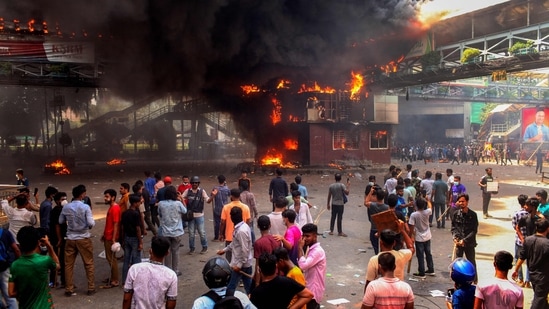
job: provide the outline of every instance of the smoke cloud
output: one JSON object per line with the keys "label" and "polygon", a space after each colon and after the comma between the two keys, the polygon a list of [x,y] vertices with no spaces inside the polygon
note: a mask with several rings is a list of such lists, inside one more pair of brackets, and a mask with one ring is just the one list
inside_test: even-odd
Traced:
{"label": "smoke cloud", "polygon": [[96,38],[97,56],[106,63],[105,77],[108,87],[121,96],[131,100],[147,95],[174,93],[208,96],[217,108],[240,116],[247,132],[254,132],[257,121],[257,112],[264,112],[265,107],[251,106],[240,101],[240,85],[252,83],[262,85],[273,82],[278,78],[290,79],[297,84],[314,81],[342,89],[352,70],[359,71],[371,65],[387,63],[406,53],[421,34],[411,27],[419,5],[427,0],[317,0],[313,1],[303,0],[266,1],[262,0],[118,0],[52,0],[46,1],[22,0],[0,2],[0,18],[9,19],[47,21],[51,31],[57,23],[64,34],[86,32],[91,37]]}

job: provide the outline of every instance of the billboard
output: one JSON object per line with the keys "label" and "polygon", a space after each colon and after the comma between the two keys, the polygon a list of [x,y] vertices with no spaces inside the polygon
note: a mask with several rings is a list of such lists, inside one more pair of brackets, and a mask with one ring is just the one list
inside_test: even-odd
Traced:
{"label": "billboard", "polygon": [[52,40],[47,39],[44,41],[10,41],[0,40],[0,61],[17,61],[40,62],[48,61],[51,62],[88,63],[95,63],[95,50],[93,42]]}
{"label": "billboard", "polygon": [[521,134],[522,140],[525,143],[534,143],[549,142],[549,108],[543,107],[534,107],[530,108],[522,108]]}

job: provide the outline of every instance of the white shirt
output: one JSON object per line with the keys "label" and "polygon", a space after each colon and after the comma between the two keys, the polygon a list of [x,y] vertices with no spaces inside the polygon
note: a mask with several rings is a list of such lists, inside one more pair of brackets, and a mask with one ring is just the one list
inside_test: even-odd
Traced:
{"label": "white shirt", "polygon": [[166,303],[166,299],[172,300],[177,298],[178,281],[176,273],[166,266],[145,262],[132,265],[129,269],[124,287],[125,292],[133,290],[133,295],[131,303],[131,308],[140,309],[158,309],[165,308]]}

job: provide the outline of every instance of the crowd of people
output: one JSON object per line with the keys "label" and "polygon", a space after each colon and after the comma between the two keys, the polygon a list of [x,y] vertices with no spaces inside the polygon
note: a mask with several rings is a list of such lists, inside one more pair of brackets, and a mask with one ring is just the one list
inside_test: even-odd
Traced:
{"label": "crowd of people", "polygon": [[509,144],[495,146],[474,144],[466,145],[459,145],[425,144],[423,145],[400,145],[393,148],[392,156],[403,162],[407,162],[424,161],[425,165],[428,162],[447,162],[453,165],[455,162],[457,165],[470,162],[477,165],[481,162],[494,162],[500,165],[513,165],[512,159],[516,159],[516,164],[519,164],[521,160],[524,160],[523,155],[519,149],[513,150]]}
{"label": "crowd of people", "polygon": [[[98,288],[108,289],[122,285],[124,289],[123,308],[175,308],[177,302],[180,250],[185,234],[189,234],[187,255],[196,254],[195,238],[197,233],[201,246],[200,254],[208,253],[208,242],[221,242],[225,246],[216,252],[218,256],[207,261],[202,272],[205,284],[211,290],[195,300],[192,308],[212,308],[218,302],[237,302],[244,308],[319,308],[325,294],[327,255],[318,241],[318,228],[311,215],[312,204],[308,202],[308,192],[299,175],[289,186],[278,169],[269,186],[269,197],[272,204],[272,213],[259,216],[254,195],[250,190],[252,183],[245,170],[238,181],[238,188],[229,188],[223,175],[217,177],[218,184],[209,191],[201,187],[199,176],[182,176],[182,184],[174,185],[170,176],[163,177],[158,173],[145,172],[145,179],[136,181],[133,185],[121,183],[118,192],[112,188],[104,190],[104,201],[108,208],[101,240],[110,272]],[[431,248],[432,237],[431,228],[443,228],[450,223],[454,249],[451,277],[456,284],[447,303],[450,308],[522,308],[524,301],[523,288],[534,288],[533,308],[546,308],[548,265],[543,257],[549,247],[545,237],[549,232],[547,192],[540,189],[533,198],[521,194],[518,199],[519,208],[513,217],[512,226],[516,231],[515,254],[500,250],[494,256],[495,277],[478,279],[476,268],[476,238],[479,222],[476,212],[469,208],[469,196],[460,176],[448,167],[445,173],[425,171],[422,175],[408,163],[404,169],[392,165],[380,184],[372,174],[365,190],[364,201],[371,224],[370,238],[375,254],[368,260],[362,308],[414,308],[414,292],[404,280],[405,269],[415,253],[418,267],[413,276],[422,280],[436,275]],[[39,203],[38,194],[31,195],[28,181],[18,169],[18,182],[22,187],[19,194],[2,201],[2,207],[9,220],[9,228],[0,235],[0,240],[12,255],[4,269],[0,252],[0,268],[3,272],[2,290],[4,301],[9,307],[36,308],[53,304],[49,287],[63,287],[67,297],[75,296],[74,269],[76,257],[80,254],[87,279],[86,294],[92,296],[96,293],[93,246],[89,232],[95,225],[92,213],[92,204],[83,185],[74,186],[70,195],[50,186],[45,189],[45,200]],[[349,179],[343,184],[341,173],[335,173],[333,182],[327,189],[327,208],[331,214],[328,234],[345,238],[343,216],[351,185]],[[489,212],[491,196],[499,189],[489,166],[477,184],[482,193],[484,220],[492,218]],[[213,239],[208,239],[204,225],[204,206],[212,202]],[[383,227],[375,218],[388,211],[394,213],[394,229]],[[143,238],[148,233],[153,233],[149,251],[149,263],[141,263],[144,249]],[[120,273],[116,254],[124,249],[123,267]],[[241,281],[245,292],[237,291]],[[153,290],[148,282],[158,282]],[[506,278],[510,270],[514,281]],[[261,233],[254,235],[255,224]]]}
{"label": "crowd of people", "polygon": [[[236,188],[229,189],[224,175],[217,176],[218,184],[211,191],[201,188],[199,176],[182,176],[182,184],[174,185],[171,177],[145,171],[145,180],[138,180],[132,185],[122,182],[118,190],[109,187],[103,193],[107,210],[104,229],[101,235],[105,257],[109,267],[109,277],[101,281],[102,285],[95,285],[94,254],[91,232],[96,223],[92,214],[93,207],[83,184],[75,186],[69,196],[50,185],[45,190],[45,199],[39,203],[38,192],[31,196],[23,170],[17,169],[19,193],[1,202],[10,227],[2,232],[0,239],[12,256],[7,259],[3,271],[2,289],[3,303],[9,308],[39,308],[54,307],[50,288],[63,288],[65,297],[77,296],[74,278],[76,257],[80,254],[87,280],[86,295],[93,296],[98,288],[108,289],[120,286],[124,287],[123,308],[176,308],[178,279],[181,274],[179,260],[184,234],[188,234],[189,255],[195,254],[195,237],[197,233],[201,246],[200,254],[208,253],[208,239],[204,225],[204,204],[211,203],[214,226],[214,242],[224,242],[225,247],[215,252],[220,256],[207,261],[203,271],[204,282],[212,290],[195,300],[193,308],[212,308],[218,302],[238,301],[244,308],[276,308],[319,308],[324,295],[326,270],[326,254],[317,241],[318,227],[313,223],[309,208],[313,206],[305,199],[308,193],[299,176],[288,187],[279,169],[270,189],[273,213],[259,217],[247,172],[243,171]],[[143,263],[144,236],[152,232],[148,263]],[[122,249],[124,253],[122,271],[118,268],[118,254]],[[244,285],[245,294],[236,290],[241,281]],[[255,238],[254,221],[262,234]],[[273,296],[272,287],[282,293]],[[150,282],[155,282],[155,287],[151,289]]]}

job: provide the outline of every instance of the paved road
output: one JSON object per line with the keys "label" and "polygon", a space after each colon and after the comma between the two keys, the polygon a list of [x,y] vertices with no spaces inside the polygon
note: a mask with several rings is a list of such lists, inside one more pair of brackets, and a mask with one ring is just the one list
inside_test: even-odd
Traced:
{"label": "paved road", "polygon": [[[514,253],[514,233],[511,228],[511,216],[517,208],[516,195],[523,193],[531,196],[541,187],[549,190],[548,186],[539,182],[540,176],[535,175],[533,167],[517,166],[498,166],[488,163],[473,167],[469,164],[453,165],[446,163],[426,163],[418,161],[411,163],[423,174],[427,170],[444,172],[449,167],[454,169],[456,175],[461,175],[471,197],[470,206],[480,217],[480,227],[478,236],[477,259],[480,280],[493,276],[492,257],[497,250],[507,250]],[[361,207],[368,174],[375,174],[378,179],[383,179],[383,169],[344,171],[351,174],[351,192],[344,216],[344,230],[350,237],[344,238],[333,236],[319,239],[327,254],[328,268],[326,296],[322,303],[325,308],[337,308],[326,301],[341,298],[350,301],[339,308],[359,308],[364,287],[361,283],[364,279],[367,261],[374,254],[368,239],[369,227],[365,207]],[[132,182],[142,177],[141,171],[145,168],[154,169],[158,167],[147,164],[128,163],[123,174],[116,169],[93,168],[68,176],[34,175],[30,180],[43,191],[48,183],[68,192],[75,184],[82,183],[88,185],[88,192],[95,204],[93,211],[98,225],[93,229],[95,256],[101,252],[102,245],[99,240],[103,228],[106,206],[101,204],[103,191],[108,188],[118,189],[120,182]],[[452,246],[451,236],[448,223],[446,230],[433,229],[432,253],[434,257],[436,276],[419,281],[408,281],[413,288],[416,297],[415,308],[445,308],[444,298],[429,295],[432,290],[445,290],[452,287],[448,269]],[[208,255],[187,255],[188,241],[185,235],[185,246],[181,248],[180,263],[183,274],[179,279],[179,294],[177,308],[190,308],[194,299],[206,291],[200,272],[205,261],[215,255],[215,251],[223,246],[219,243],[210,242]],[[99,291],[92,297],[85,295],[86,285],[82,263],[78,260],[75,272],[78,295],[68,298],[63,296],[63,289],[51,290],[57,308],[121,308],[123,292],[121,288]],[[209,190],[215,183],[215,177],[219,171],[226,171],[229,187],[235,187],[238,174],[229,172],[233,167],[189,166],[171,164],[161,168],[167,174],[175,175],[196,173],[201,175],[202,187]],[[311,202],[319,207],[312,216],[316,216],[326,204],[327,187],[333,180],[334,170],[311,171],[303,176],[303,182],[308,188]],[[490,212],[495,218],[482,220],[480,189],[476,184],[487,166],[493,167],[496,180],[500,182],[500,193],[491,201]],[[267,215],[272,207],[268,202],[267,190],[271,175],[266,171],[250,175],[254,192],[258,200],[260,212]],[[96,257],[95,280],[97,284],[108,275],[107,261]],[[319,231],[329,229],[329,213],[325,212],[319,219]],[[206,208],[208,239],[212,238],[213,225],[211,219],[211,212]],[[289,169],[284,177],[291,181],[297,172]],[[527,304],[531,298],[531,289],[525,289]],[[417,271],[417,259],[413,257],[412,272]],[[145,248],[147,252],[150,235],[146,237]],[[398,165],[405,167],[405,163],[394,161]]]}

